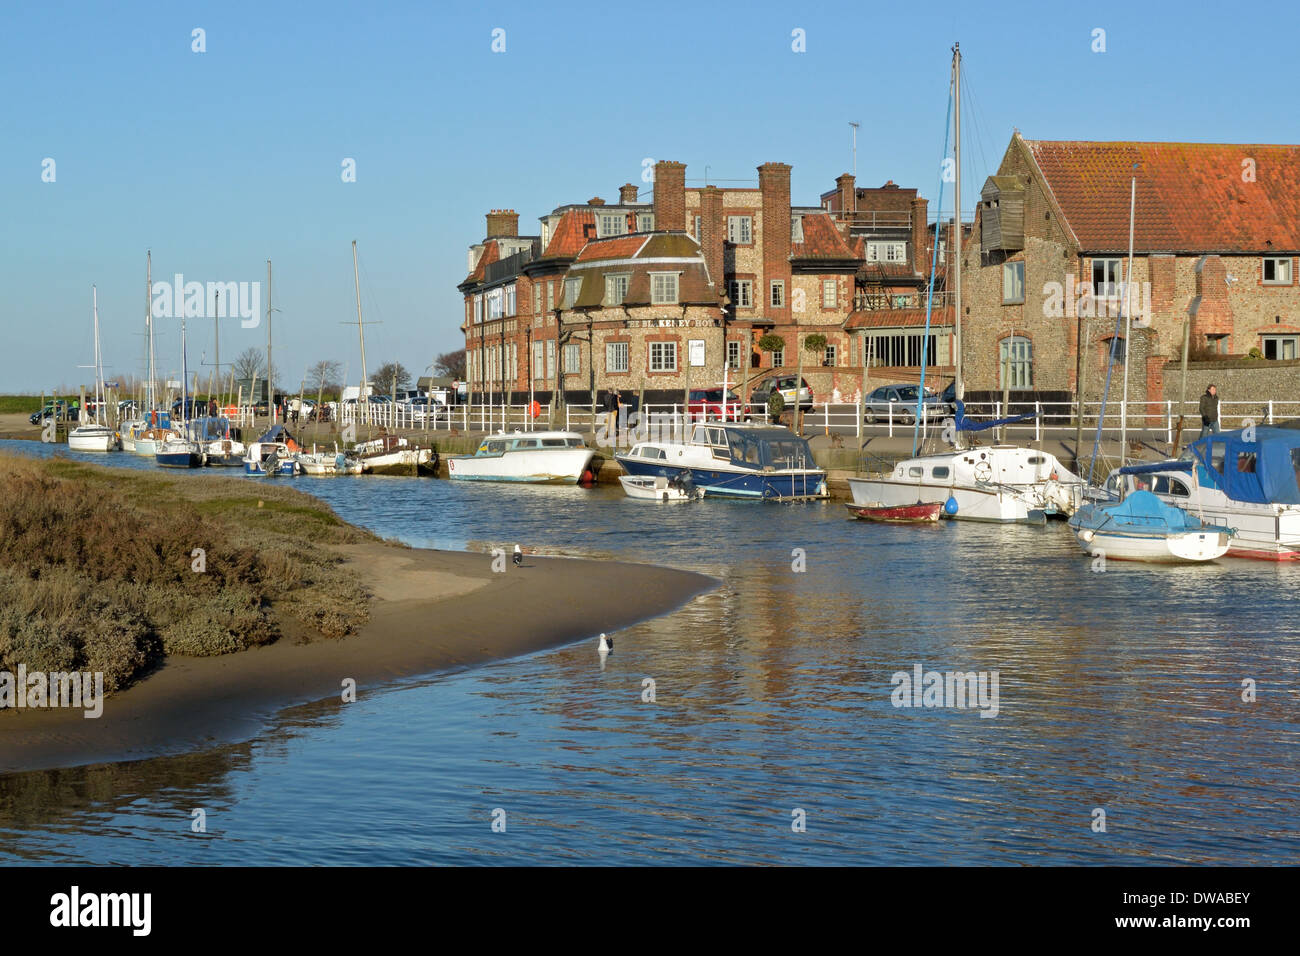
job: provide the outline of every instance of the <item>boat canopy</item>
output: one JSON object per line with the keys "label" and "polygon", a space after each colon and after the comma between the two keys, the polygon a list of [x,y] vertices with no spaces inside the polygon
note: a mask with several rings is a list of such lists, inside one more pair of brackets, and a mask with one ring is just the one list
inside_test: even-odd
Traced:
{"label": "boat canopy", "polygon": [[229,419],[223,416],[215,417],[201,417],[192,419],[186,423],[187,434],[192,441],[212,441],[226,438],[229,434],[230,424]]}
{"label": "boat canopy", "polygon": [[965,402],[959,399],[955,403],[956,410],[954,419],[957,430],[975,432],[986,430],[1033,419],[1038,417],[1037,411],[999,419],[987,422],[974,422],[965,417]]}
{"label": "boat canopy", "polygon": [[297,445],[296,441],[289,431],[283,424],[277,423],[271,427],[268,431],[256,440],[260,443],[283,443],[287,445]]}
{"label": "boat canopy", "polygon": [[1300,504],[1300,484],[1296,481],[1300,468],[1300,431],[1270,426],[1255,426],[1252,442],[1243,437],[1248,430],[1239,430],[1208,435],[1190,444],[1189,449],[1204,468],[1211,482],[1233,500],[1256,503]]}
{"label": "boat canopy", "polygon": [[1214,530],[1218,527],[1206,525],[1199,519],[1181,508],[1166,503],[1150,491],[1134,491],[1118,504],[1098,507],[1092,506],[1080,510],[1072,521],[1072,525],[1099,531],[1121,531],[1127,529],[1178,533],[1189,531]]}
{"label": "boat canopy", "polygon": [[1192,462],[1186,459],[1180,459],[1162,462],[1127,466],[1118,469],[1119,473],[1125,475],[1138,475],[1158,473],[1173,471],[1182,471],[1191,472]]}

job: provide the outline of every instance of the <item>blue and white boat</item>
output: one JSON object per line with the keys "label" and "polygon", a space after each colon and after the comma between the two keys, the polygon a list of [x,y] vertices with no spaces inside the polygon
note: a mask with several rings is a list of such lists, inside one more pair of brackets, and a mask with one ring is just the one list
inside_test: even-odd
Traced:
{"label": "blue and white boat", "polygon": [[245,473],[250,476],[271,477],[281,476],[292,477],[302,473],[302,467],[297,457],[300,450],[290,434],[281,424],[277,424],[257,440],[247,446],[247,453],[243,461]]}
{"label": "blue and white boat", "polygon": [[157,465],[165,467],[188,468],[195,468],[202,467],[205,458],[200,445],[196,442],[185,439],[178,436],[166,438],[158,445],[155,457]]}
{"label": "blue and white boat", "polygon": [[1212,434],[1190,443],[1181,458],[1117,469],[1109,475],[1104,489],[1111,497],[1147,489],[1163,501],[1186,509],[1207,520],[1227,524],[1236,529],[1227,556],[1279,561],[1300,561],[1300,421],[1274,426],[1263,425]]}
{"label": "blue and white boat", "polygon": [[827,496],[826,472],[816,465],[807,441],[785,427],[708,422],[694,425],[687,441],[645,441],[614,457],[629,475],[688,479],[707,496],[762,500],[787,500]]}
{"label": "blue and white boat", "polygon": [[1117,504],[1088,504],[1079,508],[1068,521],[1085,553],[1121,560],[1164,562],[1201,562],[1213,560],[1228,552],[1234,530],[1224,526],[1208,524],[1184,510],[1166,503],[1149,491],[1141,490],[1131,493]]}

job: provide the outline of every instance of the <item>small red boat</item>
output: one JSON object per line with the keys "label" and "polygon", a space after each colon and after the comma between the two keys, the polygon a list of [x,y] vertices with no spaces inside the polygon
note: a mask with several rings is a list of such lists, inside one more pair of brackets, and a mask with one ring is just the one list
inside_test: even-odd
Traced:
{"label": "small red boat", "polygon": [[890,523],[921,523],[938,521],[943,506],[940,502],[926,503],[919,502],[911,505],[897,506],[888,506],[881,504],[859,504],[851,502],[845,505],[857,518]]}

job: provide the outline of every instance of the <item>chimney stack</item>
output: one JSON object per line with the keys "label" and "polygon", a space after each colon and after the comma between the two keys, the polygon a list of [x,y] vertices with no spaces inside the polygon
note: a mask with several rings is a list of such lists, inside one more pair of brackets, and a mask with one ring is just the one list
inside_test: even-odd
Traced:
{"label": "chimney stack", "polygon": [[636,203],[638,198],[638,187],[634,184],[628,183],[620,187],[619,192],[619,202],[624,205]]}
{"label": "chimney stack", "polygon": [[838,198],[839,213],[842,218],[850,218],[857,210],[855,179],[853,175],[846,173],[836,179]]}
{"label": "chimney stack", "polygon": [[515,211],[505,209],[499,210],[493,209],[486,215],[487,227],[487,238],[508,237],[514,237],[518,235],[518,224],[519,216]]}
{"label": "chimney stack", "polygon": [[930,247],[928,239],[928,200],[917,196],[911,202],[911,236],[913,273],[920,275],[928,275]]}
{"label": "chimney stack", "polygon": [[656,230],[685,230],[685,164],[673,161],[660,161],[655,164],[654,209]]}
{"label": "chimney stack", "polygon": [[[788,320],[791,316],[789,305],[792,297],[791,270],[792,215],[790,201],[791,167],[784,163],[766,163],[758,167],[762,215],[762,256],[765,281],[762,288],[755,290],[757,302],[763,303],[763,314],[778,321]],[[768,282],[781,279],[785,285],[784,306],[771,307]]]}
{"label": "chimney stack", "polygon": [[719,296],[726,293],[724,270],[724,243],[726,234],[723,213],[723,196],[718,187],[710,185],[700,190],[701,243],[702,251],[709,275],[709,279]]}

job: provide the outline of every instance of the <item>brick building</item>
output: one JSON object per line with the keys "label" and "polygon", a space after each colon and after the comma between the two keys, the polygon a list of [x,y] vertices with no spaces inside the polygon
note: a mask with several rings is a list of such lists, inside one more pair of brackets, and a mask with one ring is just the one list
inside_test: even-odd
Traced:
{"label": "brick building", "polygon": [[[1085,400],[1098,400],[1118,323],[1118,359],[1129,363],[1129,399],[1156,402],[1178,397],[1166,384],[1167,367],[1181,358],[1185,322],[1189,323],[1190,357],[1245,355],[1256,349],[1262,361],[1300,358],[1300,192],[1300,146],[1157,143],[1028,141],[1015,134],[996,173],[982,187],[974,232],[963,248],[963,373],[968,390],[1001,390],[1005,382],[1023,398],[1027,394],[1076,395],[1081,373]],[[1131,176],[1137,175],[1132,284],[1126,288]],[[1127,292],[1133,321],[1131,341],[1123,341],[1122,313]]]}
{"label": "brick building", "polygon": [[[792,206],[789,165],[771,162],[758,167],[757,187],[738,188],[688,183],[683,163],[657,162],[651,201],[646,201],[635,184],[621,186],[617,204],[598,198],[557,208],[540,218],[538,235],[520,235],[516,212],[496,209],[487,215],[487,236],[469,251],[469,274],[462,284],[469,388],[475,402],[508,400],[587,404],[612,388],[642,394],[647,402],[680,402],[689,388],[719,386],[725,380],[742,393],[762,376],[798,367],[797,344],[811,332],[826,336],[824,353],[803,352],[804,372],[820,399],[837,389],[851,398],[861,386],[864,330],[874,320],[867,341],[874,382],[917,379],[921,353],[892,340],[919,342],[916,315],[923,317],[929,239],[924,200],[890,183],[878,190],[856,190],[852,176],[841,176],[820,206]],[[948,326],[937,329],[928,354],[929,365],[949,363]],[[761,350],[757,343],[766,334],[785,340],[784,349]]]}

